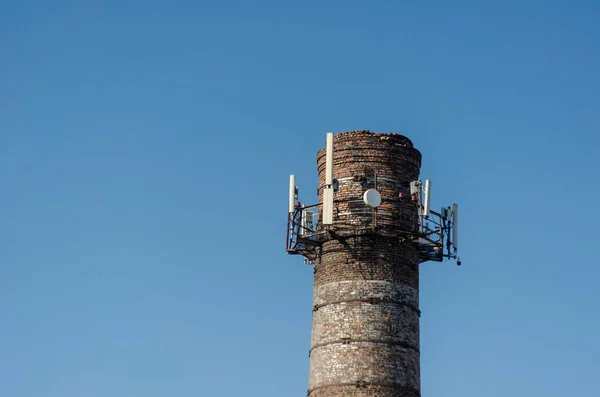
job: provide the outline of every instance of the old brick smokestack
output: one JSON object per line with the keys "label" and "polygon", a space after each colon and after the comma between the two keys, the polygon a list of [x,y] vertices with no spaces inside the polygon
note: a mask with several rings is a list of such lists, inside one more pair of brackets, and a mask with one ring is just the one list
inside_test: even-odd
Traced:
{"label": "old brick smokestack", "polygon": [[[331,231],[320,247],[315,262],[312,333],[310,355],[309,397],[393,396],[410,397],[420,396],[419,315],[419,254],[413,241],[399,239],[398,235],[413,232],[418,228],[417,203],[411,200],[409,182],[418,180],[422,156],[403,135],[352,131],[334,135],[334,177],[339,181],[339,189],[335,196],[334,224],[330,226],[319,223],[320,232]],[[381,193],[382,203],[376,211],[366,207],[361,198],[366,190],[375,187]],[[318,152],[319,190],[319,202],[322,202],[323,186],[325,182],[325,149]]]}

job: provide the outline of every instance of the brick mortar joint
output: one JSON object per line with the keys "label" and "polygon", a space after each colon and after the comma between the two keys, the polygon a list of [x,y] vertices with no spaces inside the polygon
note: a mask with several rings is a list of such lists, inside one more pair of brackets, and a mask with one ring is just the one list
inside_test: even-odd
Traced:
{"label": "brick mortar joint", "polygon": [[380,297],[369,297],[367,298],[359,298],[344,300],[340,300],[319,304],[313,305],[313,312],[317,312],[319,309],[327,306],[343,304],[344,303],[367,303],[373,305],[385,303],[388,304],[392,304],[397,307],[404,307],[408,308],[417,313],[421,317],[421,312],[416,306],[406,302]]}

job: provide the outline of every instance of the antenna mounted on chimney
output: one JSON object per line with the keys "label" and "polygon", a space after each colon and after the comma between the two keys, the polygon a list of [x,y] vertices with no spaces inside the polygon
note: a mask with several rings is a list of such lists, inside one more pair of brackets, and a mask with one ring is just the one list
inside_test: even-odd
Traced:
{"label": "antenna mounted on chimney", "polygon": [[[457,255],[458,243],[458,204],[442,208],[441,212],[431,211],[432,189],[432,181],[426,180],[401,181],[387,176],[381,177],[377,172],[355,175],[335,175],[334,162],[334,134],[330,132],[326,134],[326,142],[324,154],[324,182],[318,189],[322,202],[310,205],[300,203],[295,175],[290,176],[286,249],[288,253],[303,255],[309,263],[315,260],[319,246],[330,239],[343,239],[350,236],[373,234],[397,238],[400,243],[413,242],[418,248],[420,262],[431,261],[442,261],[446,258],[456,259],[461,264]],[[391,235],[390,227],[397,229]],[[340,154],[340,159],[348,154]],[[415,209],[419,217],[415,219]],[[410,197],[406,196],[410,189]]]}
{"label": "antenna mounted on chimney", "polygon": [[327,133],[326,140],[326,169],[325,186],[323,192],[323,225],[333,225],[333,207],[334,197],[333,174],[333,154],[334,148],[333,139],[334,133]]}

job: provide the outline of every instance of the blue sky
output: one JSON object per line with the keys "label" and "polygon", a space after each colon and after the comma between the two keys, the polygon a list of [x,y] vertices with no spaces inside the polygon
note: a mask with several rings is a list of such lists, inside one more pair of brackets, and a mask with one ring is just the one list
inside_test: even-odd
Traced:
{"label": "blue sky", "polygon": [[315,201],[316,150],[324,146],[326,132],[364,129],[407,134],[423,154],[422,177],[434,180],[434,208],[457,201],[461,206],[461,268],[451,263],[424,263],[421,273],[422,395],[455,397],[597,396],[600,347],[598,240],[600,92],[600,4],[596,1],[335,1],[24,1],[3,4],[0,20],[0,395],[14,397],[303,396],[307,388],[312,296],[312,269],[283,251],[289,173],[296,173],[303,201]]}

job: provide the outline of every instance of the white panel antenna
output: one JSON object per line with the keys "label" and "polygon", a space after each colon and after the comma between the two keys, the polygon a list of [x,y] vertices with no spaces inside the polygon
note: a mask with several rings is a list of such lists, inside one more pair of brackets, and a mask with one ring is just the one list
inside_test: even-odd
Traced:
{"label": "white panel antenna", "polygon": [[305,231],[312,228],[313,223],[314,219],[314,213],[311,211],[305,209],[303,210],[302,227],[306,229]]}
{"label": "white panel antenna", "polygon": [[458,204],[454,203],[453,205],[452,203],[452,218],[453,222],[452,227],[452,246],[453,244],[455,250],[459,249],[458,248],[458,243],[457,245],[458,239]]}
{"label": "white panel antenna", "polygon": [[325,188],[323,191],[323,225],[333,225],[333,188]]}
{"label": "white panel antenna", "polygon": [[326,140],[326,166],[325,187],[323,191],[323,225],[333,225],[333,200],[334,196],[333,181],[333,141],[334,133],[327,133]]}
{"label": "white panel antenna", "polygon": [[333,141],[334,133],[327,133],[326,144],[326,174],[325,183],[326,187],[330,187],[333,183]]}
{"label": "white panel antenna", "polygon": [[414,181],[410,182],[410,191],[411,195],[417,194],[419,192],[420,182],[421,181]]}
{"label": "white panel antenna", "polygon": [[290,175],[289,199],[289,201],[288,213],[293,213],[294,211],[295,206],[296,188],[295,179],[295,175]]}
{"label": "white panel antenna", "polygon": [[[301,225],[300,234],[303,235],[310,235],[313,231],[314,213],[304,208],[303,208],[302,212]],[[304,204],[303,207],[307,207]]]}
{"label": "white panel antenna", "polygon": [[299,234],[302,235],[306,234],[305,233],[305,229],[307,225],[307,213],[306,208],[305,210],[306,205],[302,205],[301,220],[301,226]]}
{"label": "white panel antenna", "polygon": [[431,188],[431,182],[430,180],[426,180],[425,187],[424,208],[423,212],[423,216],[428,217],[430,212],[430,208]]}

